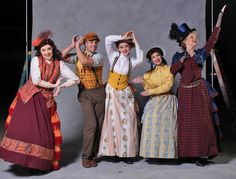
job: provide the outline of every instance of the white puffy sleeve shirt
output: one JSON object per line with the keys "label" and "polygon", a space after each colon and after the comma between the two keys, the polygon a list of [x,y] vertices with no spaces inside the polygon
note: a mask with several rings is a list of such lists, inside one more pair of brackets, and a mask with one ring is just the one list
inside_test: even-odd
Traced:
{"label": "white puffy sleeve shirt", "polygon": [[[39,83],[41,79],[41,75],[39,65],[38,57],[33,57],[31,61],[30,72],[31,77],[33,84],[37,85]],[[79,79],[73,71],[67,66],[66,65],[63,61],[60,61],[60,73],[61,77],[67,80],[70,80],[79,81]]]}
{"label": "white puffy sleeve shirt", "polygon": [[[96,52],[91,58],[93,59],[93,63],[94,62],[92,66],[95,67],[103,66],[103,56],[99,53]],[[78,59],[78,56],[77,55],[73,55],[70,60],[69,63],[76,64]]]}
{"label": "white puffy sleeve shirt", "polygon": [[139,44],[135,44],[136,56],[136,58],[127,56],[123,56],[122,54],[119,55],[119,51],[115,48],[112,46],[116,41],[121,40],[123,39],[121,35],[110,35],[105,38],[105,43],[106,51],[108,56],[110,67],[111,69],[112,67],[112,65],[116,57],[120,56],[114,67],[114,71],[120,74],[128,74],[129,68],[129,58],[130,58],[132,65],[132,69],[134,69],[139,64],[143,61],[143,51],[140,49]]}

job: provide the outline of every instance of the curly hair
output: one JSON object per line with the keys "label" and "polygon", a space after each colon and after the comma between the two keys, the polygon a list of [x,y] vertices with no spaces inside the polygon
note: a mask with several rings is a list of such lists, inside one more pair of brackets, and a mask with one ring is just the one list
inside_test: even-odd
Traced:
{"label": "curly hair", "polygon": [[53,41],[54,40],[52,40],[49,38],[48,38],[44,40],[37,46],[33,48],[36,50],[36,54],[34,55],[39,56],[41,56],[42,55],[40,51],[41,48],[46,45],[50,45],[53,49],[53,59],[62,60],[61,52],[59,51]]}

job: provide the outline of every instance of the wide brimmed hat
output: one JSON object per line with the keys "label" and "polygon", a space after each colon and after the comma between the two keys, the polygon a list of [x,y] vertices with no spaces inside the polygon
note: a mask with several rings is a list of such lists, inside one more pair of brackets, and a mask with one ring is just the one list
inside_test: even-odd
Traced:
{"label": "wide brimmed hat", "polygon": [[133,39],[126,39],[124,40],[120,40],[115,42],[116,47],[118,48],[121,43],[128,43],[131,47],[131,48],[135,47],[135,43],[131,40]]}
{"label": "wide brimmed hat", "polygon": [[196,29],[194,28],[191,29],[186,23],[182,23],[182,24],[178,26],[176,23],[172,23],[170,32],[169,33],[169,38],[172,40],[176,40],[179,44],[180,47],[181,45],[181,44],[184,40],[191,32],[196,31]]}
{"label": "wide brimmed hat", "polygon": [[100,42],[100,40],[98,36],[95,32],[90,32],[84,35],[84,44],[85,42],[85,41],[89,41],[96,40],[99,42]]}
{"label": "wide brimmed hat", "polygon": [[44,40],[49,39],[49,37],[51,37],[53,33],[51,32],[53,31],[47,30],[40,32],[36,38],[32,41],[32,46],[35,47],[39,46]]}

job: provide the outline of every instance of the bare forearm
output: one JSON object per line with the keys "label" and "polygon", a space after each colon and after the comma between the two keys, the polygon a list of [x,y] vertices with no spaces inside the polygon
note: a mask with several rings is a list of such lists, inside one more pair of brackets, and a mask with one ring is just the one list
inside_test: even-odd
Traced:
{"label": "bare forearm", "polygon": [[74,85],[79,84],[80,81],[78,80],[69,80],[60,85],[60,87],[67,87],[65,88],[70,87]]}
{"label": "bare forearm", "polygon": [[93,60],[89,57],[88,57],[84,54],[80,48],[77,48],[77,54],[78,58],[82,65],[86,66],[90,66],[93,65]]}
{"label": "bare forearm", "polygon": [[65,59],[65,58],[74,47],[71,45],[67,47],[68,48],[63,49],[61,53],[62,53],[62,58]]}
{"label": "bare forearm", "polygon": [[54,88],[58,86],[58,84],[53,84],[49,82],[42,80],[40,80],[38,84],[36,85],[44,88],[49,88],[47,89],[51,88]]}

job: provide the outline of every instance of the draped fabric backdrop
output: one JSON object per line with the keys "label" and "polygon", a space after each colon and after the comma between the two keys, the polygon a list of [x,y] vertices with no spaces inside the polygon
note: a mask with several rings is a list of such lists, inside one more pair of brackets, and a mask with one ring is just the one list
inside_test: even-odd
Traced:
{"label": "draped fabric backdrop", "polygon": [[[106,35],[113,34],[118,34],[130,30],[134,30],[141,47],[146,54],[147,50],[155,46],[159,46],[164,50],[166,59],[170,66],[172,56],[175,52],[180,50],[177,43],[168,39],[168,35],[172,21],[178,24],[185,22],[192,28],[196,28],[199,35],[199,48],[205,43],[205,0],[177,0],[173,1],[159,0],[71,0],[41,0],[39,1],[33,1],[33,31],[32,38],[34,39],[39,32],[46,29],[52,30],[54,34],[52,38],[59,49],[61,50],[71,43],[71,39],[74,34],[82,35],[91,31],[95,31],[99,36],[101,41],[99,45],[98,51],[104,55],[105,64],[104,73],[104,82],[106,81],[109,67],[104,45],[104,39]],[[64,141],[70,142],[81,137],[82,133],[83,116],[80,104],[77,100],[77,87],[65,89],[56,100],[58,104],[58,110],[61,120],[63,137]],[[145,57],[142,65],[132,73],[131,78],[144,73],[150,66]],[[142,110],[147,99],[140,96],[141,86],[135,85],[139,91],[136,95]],[[173,90],[175,91],[178,84],[178,76]],[[68,65],[73,69],[73,65]]]}

